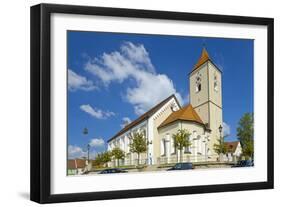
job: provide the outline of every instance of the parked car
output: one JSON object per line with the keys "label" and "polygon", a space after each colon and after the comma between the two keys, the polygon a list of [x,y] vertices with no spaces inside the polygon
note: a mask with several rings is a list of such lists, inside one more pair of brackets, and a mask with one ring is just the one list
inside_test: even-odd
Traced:
{"label": "parked car", "polygon": [[194,169],[193,166],[193,164],[189,162],[185,162],[183,163],[179,163],[175,164],[172,168],[168,169],[168,171],[175,170],[189,170]]}
{"label": "parked car", "polygon": [[250,167],[254,166],[254,162],[251,160],[241,160],[239,161],[234,165],[231,167]]}
{"label": "parked car", "polygon": [[125,173],[129,171],[127,171],[122,169],[116,168],[109,168],[111,169],[106,169],[101,171],[100,173],[99,171],[99,174],[103,174],[118,173]]}

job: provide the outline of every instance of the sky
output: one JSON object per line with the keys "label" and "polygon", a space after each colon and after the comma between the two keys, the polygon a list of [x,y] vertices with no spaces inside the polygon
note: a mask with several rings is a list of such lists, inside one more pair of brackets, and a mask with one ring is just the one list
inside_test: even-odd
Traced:
{"label": "sky", "polygon": [[[223,124],[224,132],[227,136],[226,141],[237,140],[236,129],[240,118],[247,112],[253,112],[253,54],[254,40],[179,36],[131,34],[75,31],[67,31],[68,103],[68,157],[72,158],[86,156],[87,144],[91,145],[90,156],[94,157],[96,153],[106,150],[106,142],[121,129],[124,123],[132,121],[171,94],[175,94],[182,106],[188,104],[189,88],[188,74],[196,63],[205,45],[210,57],[223,73],[222,78]],[[85,126],[88,130],[88,135],[82,134]]]}

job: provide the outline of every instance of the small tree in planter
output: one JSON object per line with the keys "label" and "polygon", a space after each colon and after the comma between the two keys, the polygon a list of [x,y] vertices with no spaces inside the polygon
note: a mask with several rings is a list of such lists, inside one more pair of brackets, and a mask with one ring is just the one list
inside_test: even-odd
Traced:
{"label": "small tree in planter", "polygon": [[180,162],[182,162],[182,151],[184,147],[188,147],[191,146],[191,143],[189,139],[190,135],[191,135],[187,130],[183,129],[179,129],[177,133],[172,135],[172,136],[174,140],[174,144],[176,149],[180,151]]}
{"label": "small tree in planter", "polygon": [[113,150],[112,148],[111,155],[116,161],[117,159],[117,165],[119,168],[119,161],[120,159],[124,159],[125,157],[125,152],[118,147],[115,147]]}
{"label": "small tree in planter", "polygon": [[140,155],[142,153],[148,152],[147,151],[147,141],[143,133],[139,133],[137,132],[129,135],[130,142],[129,146],[130,148],[130,152],[133,153],[137,153],[137,158],[138,162],[137,164],[139,167]]}
{"label": "small tree in planter", "polygon": [[224,142],[224,136],[223,139],[218,139],[218,142],[214,144],[214,150],[219,156],[220,161],[222,161],[222,156],[227,153],[227,148]]}

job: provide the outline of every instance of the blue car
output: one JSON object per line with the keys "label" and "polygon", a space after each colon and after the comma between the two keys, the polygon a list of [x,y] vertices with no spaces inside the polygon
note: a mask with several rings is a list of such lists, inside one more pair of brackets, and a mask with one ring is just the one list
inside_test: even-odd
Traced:
{"label": "blue car", "polygon": [[100,174],[104,174],[119,173],[124,173],[129,172],[122,169],[116,168],[110,168],[112,169],[107,169],[103,170],[100,172],[98,173]]}
{"label": "blue car", "polygon": [[194,169],[193,166],[193,164],[189,162],[185,162],[183,163],[179,163],[175,164],[176,165],[171,168],[167,170],[169,171],[176,170],[189,170]]}
{"label": "blue car", "polygon": [[237,162],[233,167],[250,167],[254,166],[254,162],[251,160],[241,160]]}

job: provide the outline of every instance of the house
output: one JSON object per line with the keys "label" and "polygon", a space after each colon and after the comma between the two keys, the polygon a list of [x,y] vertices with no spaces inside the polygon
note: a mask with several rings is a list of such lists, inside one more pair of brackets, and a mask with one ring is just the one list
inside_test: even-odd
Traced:
{"label": "house", "polygon": [[227,152],[224,159],[226,161],[235,162],[240,159],[240,158],[242,154],[242,149],[241,145],[239,141],[235,141],[231,142],[224,142],[224,143],[226,147]]}
{"label": "house", "polygon": [[[148,149],[147,152],[140,155],[140,163],[150,165],[166,163],[174,163],[179,161],[179,151],[175,149],[173,135],[180,129],[186,129],[190,134],[191,146],[184,149],[182,161],[189,161],[196,162],[217,160],[218,156],[214,151],[213,146],[222,135],[219,129],[223,122],[222,97],[222,74],[218,67],[213,63],[206,49],[203,48],[201,55],[197,62],[188,74],[189,86],[189,104],[185,106],[181,106],[175,95],[171,95],[159,103],[122,129],[108,140],[108,150],[110,151],[115,147],[119,147],[125,152],[126,156],[120,165],[135,165],[137,161],[137,157],[136,153],[131,153],[129,148],[130,138],[130,134],[136,132],[143,133],[147,140]],[[114,162],[109,165],[116,165]]]}
{"label": "house", "polygon": [[83,159],[69,159],[71,160],[67,160],[67,170],[68,168],[67,174],[70,175],[78,175],[82,174],[85,170],[87,165],[87,160]]}

